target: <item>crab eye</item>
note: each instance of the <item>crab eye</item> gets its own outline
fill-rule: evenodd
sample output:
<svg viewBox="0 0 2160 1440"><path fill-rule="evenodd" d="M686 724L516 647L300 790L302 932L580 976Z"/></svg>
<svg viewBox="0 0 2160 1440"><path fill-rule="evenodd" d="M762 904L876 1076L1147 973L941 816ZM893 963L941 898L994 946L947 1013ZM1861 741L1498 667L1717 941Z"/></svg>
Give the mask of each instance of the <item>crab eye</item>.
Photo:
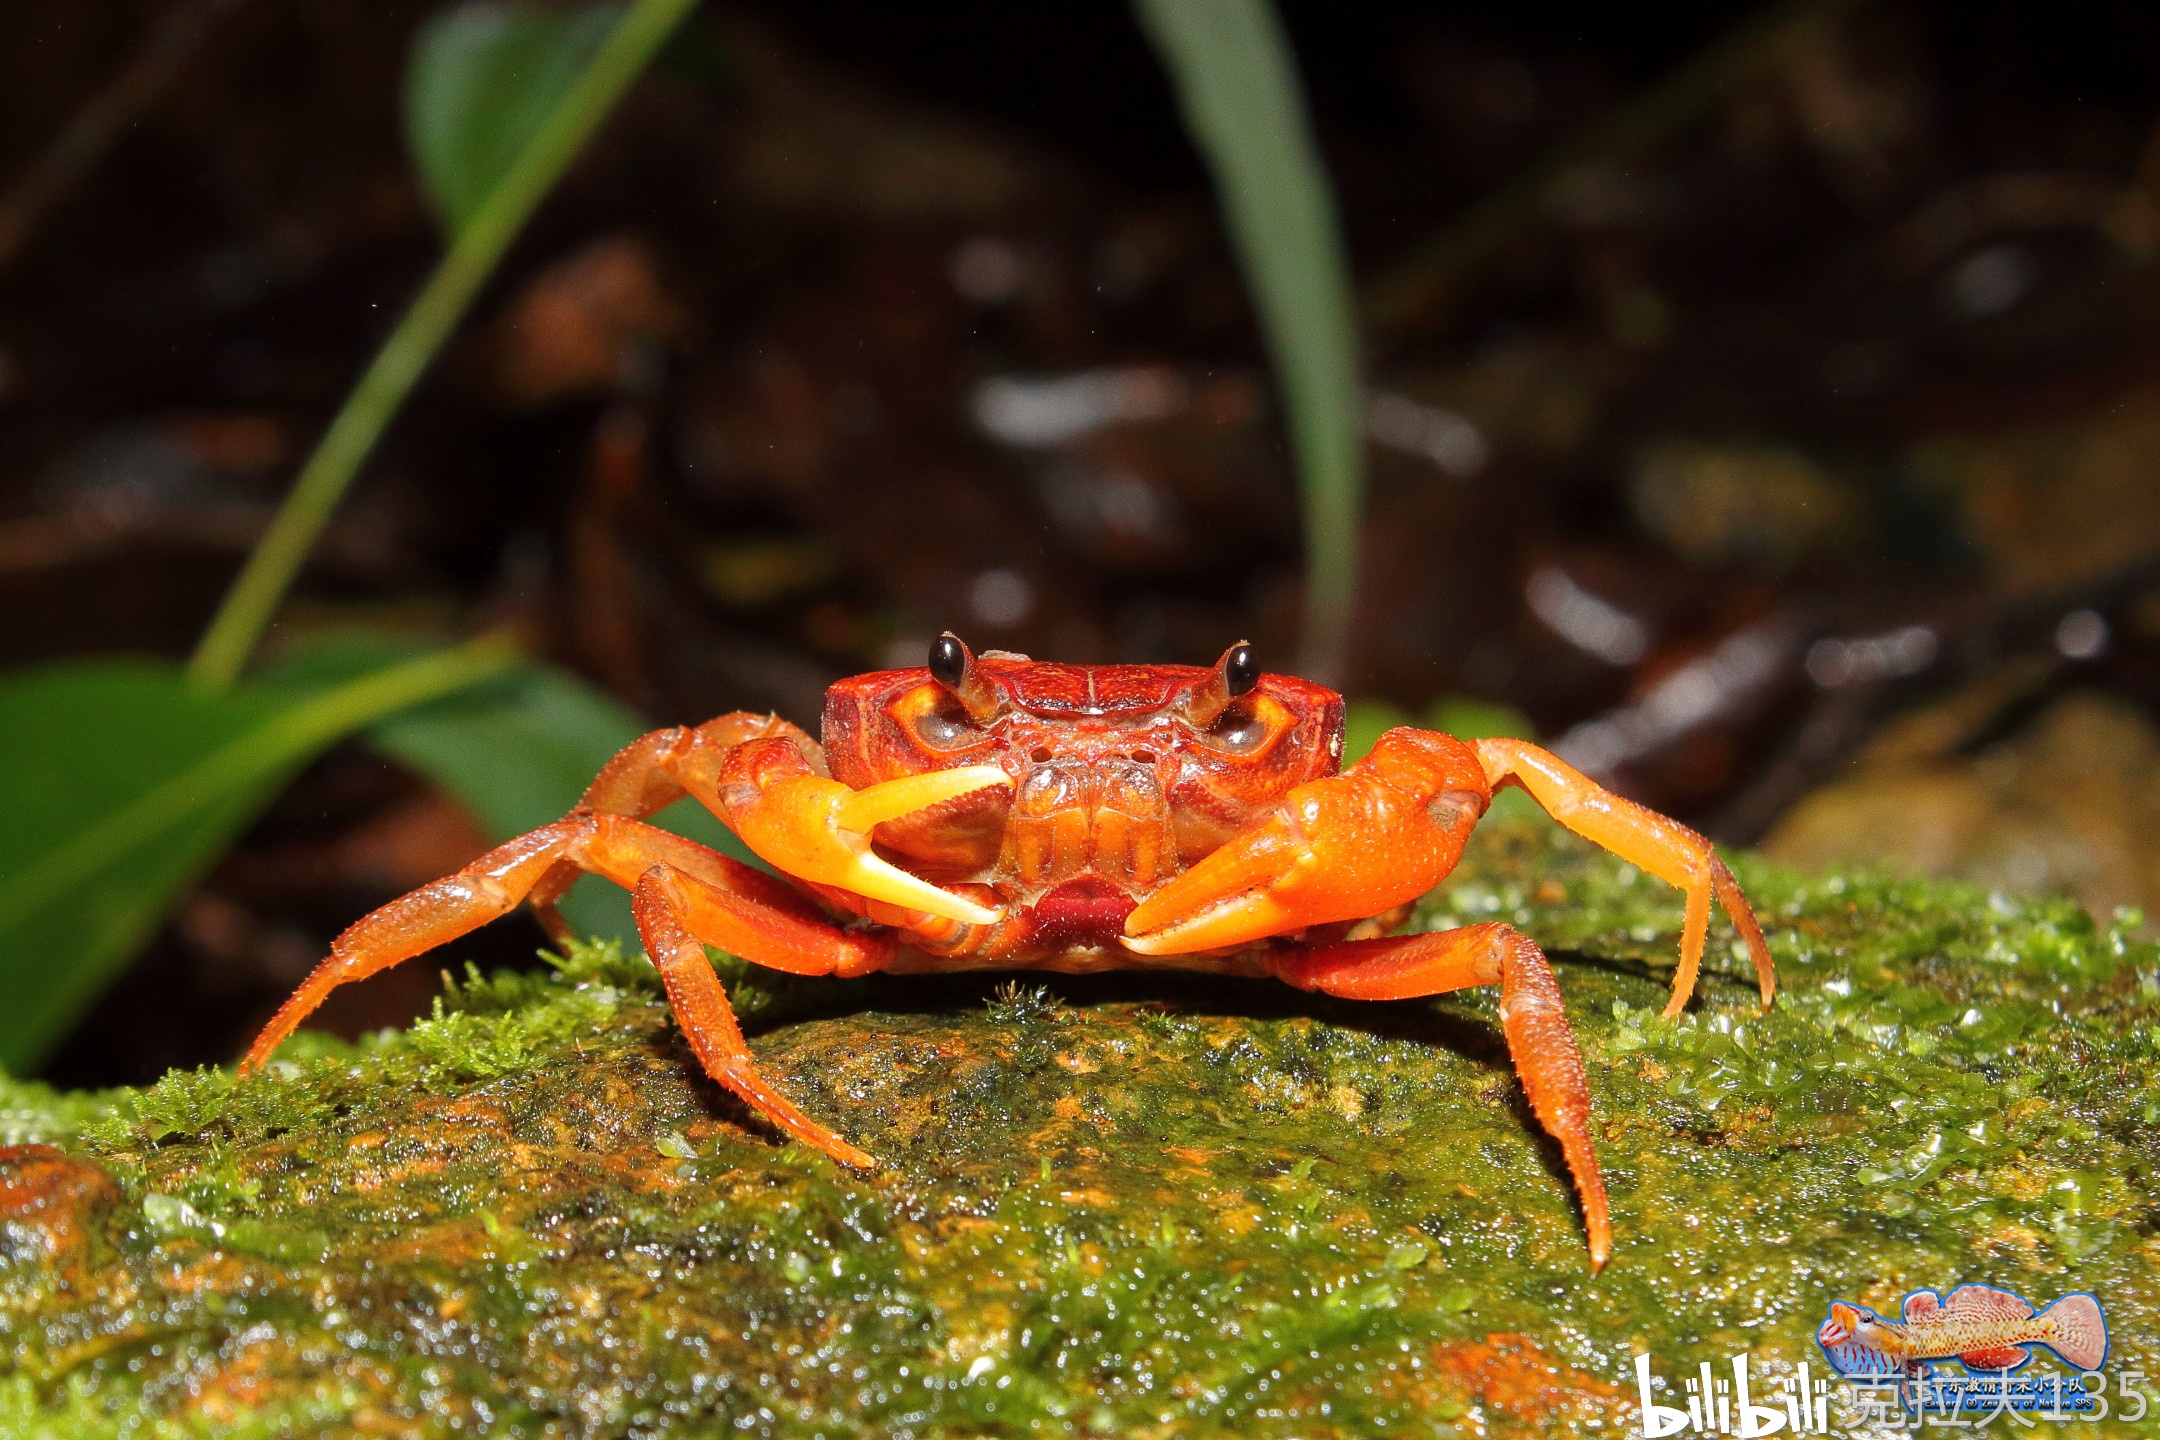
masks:
<svg viewBox="0 0 2160 1440"><path fill-rule="evenodd" d="M948 689L957 691L965 684L971 658L966 645L950 632L945 632L932 645L928 654L927 665L933 677Z"/></svg>
<svg viewBox="0 0 2160 1440"><path fill-rule="evenodd" d="M1257 749L1268 738L1269 728L1256 713L1231 711L1221 716L1207 731L1208 737L1218 745L1229 750L1242 753Z"/></svg>
<svg viewBox="0 0 2160 1440"><path fill-rule="evenodd" d="M932 712L916 717L913 723L916 735L933 748L948 749L967 743L973 734L972 728L962 720L947 714Z"/></svg>
<svg viewBox="0 0 2160 1440"><path fill-rule="evenodd" d="M1226 693L1233 698L1247 694L1257 686L1260 676L1259 662L1252 646L1245 642L1241 642L1225 653L1220 662Z"/></svg>

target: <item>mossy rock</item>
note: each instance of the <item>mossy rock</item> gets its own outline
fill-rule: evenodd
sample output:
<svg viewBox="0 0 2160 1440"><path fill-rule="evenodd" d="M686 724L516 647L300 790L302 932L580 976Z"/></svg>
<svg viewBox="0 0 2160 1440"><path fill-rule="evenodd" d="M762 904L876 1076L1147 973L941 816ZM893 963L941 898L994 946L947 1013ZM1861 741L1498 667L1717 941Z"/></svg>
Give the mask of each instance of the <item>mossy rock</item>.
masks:
<svg viewBox="0 0 2160 1440"><path fill-rule="evenodd" d="M2074 1289L2102 1298L2121 1364L2160 1360L2159 956L2064 902L1743 864L1786 984L1773 1013L1758 1015L1745 963L1719 947L1691 1012L1662 1022L1680 909L1673 892L1546 826L1495 826L1419 920L1509 918L1552 951L1588 1065L1618 1240L1612 1265L1593 1277L1566 1173L1523 1106L1486 992L1384 1006L1331 1001L1268 985L1136 975L1083 980L795 982L729 972L761 1061L786 1090L885 1162L865 1177L788 1143L698 1075L643 962L592 946L550 972L453 984L433 1020L357 1047L305 1039L258 1080L177 1073L149 1090L84 1097L0 1084L0 1143L0 1183L0 1434L1263 1436L1633 1433L1633 1356L1648 1351L1668 1380L1745 1349L1765 1383L1818 1356L1810 1337L1833 1297L1891 1310L1905 1290L1986 1280L2042 1302Z"/></svg>

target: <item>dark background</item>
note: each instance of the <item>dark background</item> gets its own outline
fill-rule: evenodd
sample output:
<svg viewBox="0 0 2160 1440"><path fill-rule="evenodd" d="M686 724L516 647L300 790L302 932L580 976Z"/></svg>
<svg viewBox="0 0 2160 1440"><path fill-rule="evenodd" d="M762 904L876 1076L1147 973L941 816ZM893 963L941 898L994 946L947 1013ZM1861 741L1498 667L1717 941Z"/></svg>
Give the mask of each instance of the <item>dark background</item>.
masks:
<svg viewBox="0 0 2160 1440"><path fill-rule="evenodd" d="M1358 625L1345 690L1415 717L1468 699L1505 705L1620 790L1796 864L1864 858L2016 888L2069 888L2102 912L2159 894L2160 387L2160 14L2148 6L1877 3L1766 11L1720 6L1286 4L1367 309L1368 375L1397 418L1373 446ZM768 706L808 724L830 679L915 658L940 629L1050 659L1204 661L1243 636L1280 666L1297 652L1296 498L1249 308L1160 68L1121 6L796 4L705 9L544 207L344 504L272 639L359 621L435 634L505 623L658 723ZM0 263L0 659L11 665L105 651L185 655L297 464L440 250L399 133L401 68L424 5L358 0L19 0L0 14L0 218L25 223ZM68 1084L112 1083L228 1056L345 922L478 852L479 831L450 801L355 745L308 771L47 1070ZM121 140L31 214L10 186L178 14L206 28L128 108ZM1153 402L1046 445L1009 444L977 418L982 385L1100 372ZM1425 308L1389 304L1420 251L1561 146L1572 153ZM341 994L329 1019L349 1031L408 1016L435 987L432 965ZM1658 110L1668 77L1768 13L1792 22L1676 103ZM486 962L522 960L540 936L519 918L460 949ZM1666 119L1633 144L1610 117Z"/></svg>

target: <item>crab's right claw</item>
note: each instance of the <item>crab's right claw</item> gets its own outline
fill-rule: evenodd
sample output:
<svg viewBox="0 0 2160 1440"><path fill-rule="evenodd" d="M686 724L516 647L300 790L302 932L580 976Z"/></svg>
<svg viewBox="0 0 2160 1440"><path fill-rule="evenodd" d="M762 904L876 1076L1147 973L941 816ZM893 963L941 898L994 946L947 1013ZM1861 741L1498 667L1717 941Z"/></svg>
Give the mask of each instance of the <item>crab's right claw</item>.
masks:
<svg viewBox="0 0 2160 1440"><path fill-rule="evenodd" d="M870 833L878 824L1011 779L1000 766L972 766L905 777L856 790L813 772L798 750L784 738L742 745L728 758L717 792L729 826L754 853L787 875L934 916L977 925L995 924L1002 914L903 871L871 852Z"/></svg>
<svg viewBox="0 0 2160 1440"><path fill-rule="evenodd" d="M1451 870L1490 796L1474 752L1450 737L1405 728L1387 732L1368 757L1342 774L1297 786L1276 809L1152 894L1131 912L1125 926L1125 948L1141 954L1179 954L1235 946L1313 926L1373 916L1425 893Z"/></svg>

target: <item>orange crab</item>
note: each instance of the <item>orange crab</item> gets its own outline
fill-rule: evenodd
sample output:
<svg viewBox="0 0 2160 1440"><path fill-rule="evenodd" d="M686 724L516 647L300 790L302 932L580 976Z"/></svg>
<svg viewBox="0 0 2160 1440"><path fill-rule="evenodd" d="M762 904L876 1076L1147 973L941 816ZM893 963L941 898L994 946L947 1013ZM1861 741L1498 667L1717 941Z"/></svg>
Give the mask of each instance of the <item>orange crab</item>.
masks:
<svg viewBox="0 0 2160 1440"><path fill-rule="evenodd" d="M1679 968L1667 1014L1677 1013L1693 991L1715 894L1751 951L1766 1008L1776 985L1768 947L1737 883L1702 836L1598 786L1544 749L1511 739L1464 740L1407 726L1386 731L1368 756L1342 771L1343 699L1321 685L1260 671L1250 645L1233 645L1213 667L1056 665L993 650L978 657L950 633L933 644L926 668L874 672L838 682L826 695L823 746L780 718L739 713L643 736L608 763L573 811L358 920L263 1030L240 1067L258 1069L331 990L445 943L527 902L557 939L568 937L554 903L585 872L632 890L637 928L704 1071L783 1130L848 1165L871 1169L875 1160L800 1110L758 1072L704 947L791 974L850 976L976 969L1100 970L1150 968L1278 978L1300 988L1355 999L1403 999L1498 983L1502 1029L1534 1114L1559 1142L1581 1197L1593 1265L1610 1254L1609 1206L1590 1134L1584 1070L1548 960L1531 940L1500 921L1423 934L1387 934L1450 871L1497 788L1520 785L1562 824L1686 892ZM719 816L777 877L641 821L687 794Z"/></svg>

